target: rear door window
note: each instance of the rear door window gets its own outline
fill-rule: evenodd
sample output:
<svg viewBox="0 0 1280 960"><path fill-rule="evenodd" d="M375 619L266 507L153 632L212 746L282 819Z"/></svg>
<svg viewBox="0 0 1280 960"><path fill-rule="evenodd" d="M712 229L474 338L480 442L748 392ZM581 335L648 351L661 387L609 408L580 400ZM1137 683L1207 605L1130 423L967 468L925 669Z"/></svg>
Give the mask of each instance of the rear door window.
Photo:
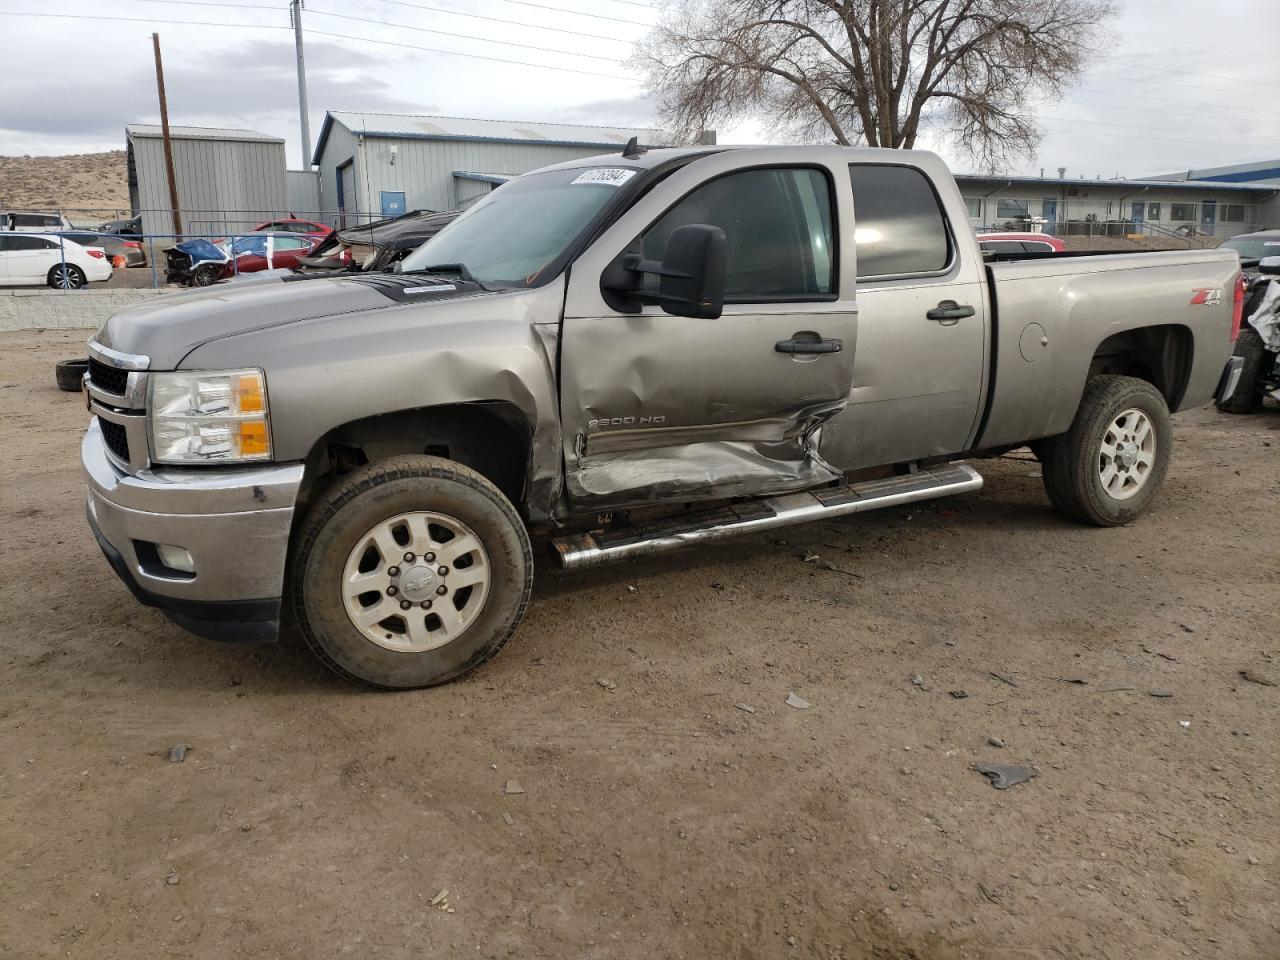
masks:
<svg viewBox="0 0 1280 960"><path fill-rule="evenodd" d="M993 240L991 241L980 241L980 246L983 251L995 253L1025 253L1027 248L1019 241L1011 240Z"/></svg>
<svg viewBox="0 0 1280 960"><path fill-rule="evenodd" d="M932 184L920 170L909 166L880 164L852 164L850 170L854 202L854 236L859 280L937 275L950 265L952 247L947 222Z"/></svg>

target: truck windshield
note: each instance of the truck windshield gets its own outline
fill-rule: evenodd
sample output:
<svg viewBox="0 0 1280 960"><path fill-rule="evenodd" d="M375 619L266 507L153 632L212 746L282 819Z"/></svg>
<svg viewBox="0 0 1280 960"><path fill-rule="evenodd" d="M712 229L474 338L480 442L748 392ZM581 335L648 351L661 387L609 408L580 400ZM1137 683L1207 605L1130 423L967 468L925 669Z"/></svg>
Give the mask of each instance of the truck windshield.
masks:
<svg viewBox="0 0 1280 960"><path fill-rule="evenodd" d="M550 171L517 178L496 189L402 261L401 271L429 270L433 265L450 264L455 272L460 264L480 283L502 286L532 286L541 278L544 270L559 259L598 213L637 172L634 168L605 168L597 167Z"/></svg>

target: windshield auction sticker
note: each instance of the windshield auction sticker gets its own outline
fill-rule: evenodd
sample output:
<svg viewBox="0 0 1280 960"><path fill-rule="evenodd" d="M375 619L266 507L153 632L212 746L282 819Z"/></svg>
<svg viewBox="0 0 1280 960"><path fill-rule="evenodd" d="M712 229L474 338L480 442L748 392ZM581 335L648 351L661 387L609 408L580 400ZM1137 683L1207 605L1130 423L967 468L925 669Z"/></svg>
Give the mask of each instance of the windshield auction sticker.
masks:
<svg viewBox="0 0 1280 960"><path fill-rule="evenodd" d="M595 184L611 186L620 186L632 177L636 171L628 168L593 168L585 171L572 180L570 184Z"/></svg>

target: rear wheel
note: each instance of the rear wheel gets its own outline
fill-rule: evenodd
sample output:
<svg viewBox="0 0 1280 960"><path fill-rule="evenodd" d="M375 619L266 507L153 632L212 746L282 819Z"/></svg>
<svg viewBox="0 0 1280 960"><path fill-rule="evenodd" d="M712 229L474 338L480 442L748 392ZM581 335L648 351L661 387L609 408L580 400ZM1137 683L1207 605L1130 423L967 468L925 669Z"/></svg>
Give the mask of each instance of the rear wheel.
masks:
<svg viewBox="0 0 1280 960"><path fill-rule="evenodd" d="M512 504L486 478L464 466L436 457L407 455L364 467L327 491L302 524L291 580L292 603L307 643L320 659L341 675L381 688L398 689L436 685L460 676L497 654L520 622L531 592L533 565L528 535Z"/></svg>
<svg viewBox="0 0 1280 960"><path fill-rule="evenodd" d="M1269 363L1274 361L1258 332L1251 327L1245 327L1239 332L1232 354L1242 358L1244 362L1236 389L1230 398L1216 405L1224 412L1236 414L1251 414L1261 409L1264 397L1263 377Z"/></svg>
<svg viewBox="0 0 1280 960"><path fill-rule="evenodd" d="M1073 423L1065 434L1039 442L1044 486L1056 511L1081 522L1099 526L1115 526L1131 522L1143 512L1163 482L1172 452L1172 430L1168 408L1162 395L1147 381L1125 376L1103 375L1089 380Z"/></svg>
<svg viewBox="0 0 1280 960"><path fill-rule="evenodd" d="M50 270L47 276L47 282L50 287L61 289L81 289L87 284L87 278L83 271L76 265L59 263Z"/></svg>

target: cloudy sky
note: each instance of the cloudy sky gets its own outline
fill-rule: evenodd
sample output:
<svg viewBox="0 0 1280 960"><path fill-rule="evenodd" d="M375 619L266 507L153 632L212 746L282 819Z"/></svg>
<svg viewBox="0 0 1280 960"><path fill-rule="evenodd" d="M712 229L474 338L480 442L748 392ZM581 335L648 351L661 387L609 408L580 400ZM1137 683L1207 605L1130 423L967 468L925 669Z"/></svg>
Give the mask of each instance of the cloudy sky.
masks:
<svg viewBox="0 0 1280 960"><path fill-rule="evenodd" d="M161 32L172 124L245 127L288 137L290 166L301 164L293 41L286 0L0 0L0 154L54 154L120 149L127 122L158 122L150 32ZM313 137L326 109L645 126L653 123L652 108L626 62L633 44L660 15L659 5L640 0L305 0L306 54ZM1070 176L1129 176L1280 157L1280 108L1269 105L1280 91L1280 58L1275 57L1275 0L1236 0L1209 6L1202 0L1127 0L1086 78L1061 102L1044 104L1037 114L1045 135L1037 157L1011 172L1033 174L1066 166ZM721 143L768 142L768 131L748 118L719 134ZM921 143L954 158L947 143Z"/></svg>

